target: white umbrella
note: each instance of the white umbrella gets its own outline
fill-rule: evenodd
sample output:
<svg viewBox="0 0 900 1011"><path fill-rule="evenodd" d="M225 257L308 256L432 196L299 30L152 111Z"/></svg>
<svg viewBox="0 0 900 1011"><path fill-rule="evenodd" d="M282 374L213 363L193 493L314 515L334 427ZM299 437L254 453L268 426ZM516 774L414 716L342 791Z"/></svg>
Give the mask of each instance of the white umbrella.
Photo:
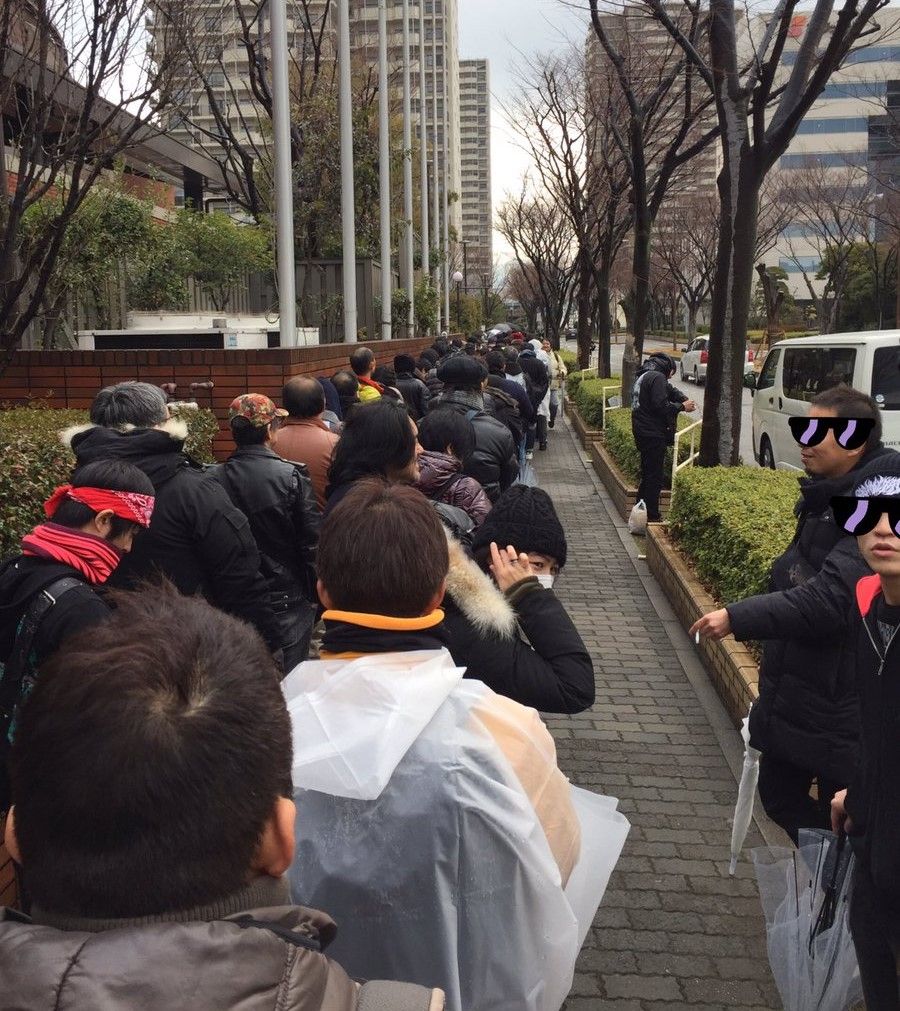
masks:
<svg viewBox="0 0 900 1011"><path fill-rule="evenodd" d="M759 776L759 763L761 752L750 745L749 716L742 721L741 736L745 746L742 772L734 814L731 847L730 875L734 875L752 817L754 800Z"/></svg>

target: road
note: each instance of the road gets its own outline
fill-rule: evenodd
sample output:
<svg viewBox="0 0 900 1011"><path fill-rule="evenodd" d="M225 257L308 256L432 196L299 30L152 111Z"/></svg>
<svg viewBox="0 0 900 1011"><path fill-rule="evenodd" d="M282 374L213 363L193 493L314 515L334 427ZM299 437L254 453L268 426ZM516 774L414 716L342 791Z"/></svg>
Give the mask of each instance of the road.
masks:
<svg viewBox="0 0 900 1011"><path fill-rule="evenodd" d="M752 394L746 388L743 393L740 451L743 462L748 465L755 466L752 444ZM702 418L704 399L704 389L702 385L698 387L691 381L682 381L677 374L671 383L697 403L697 411L691 416L697 420ZM611 365L613 374L620 374L625 344L613 344L611 351ZM645 355L654 350L668 350L664 344L649 341L645 349ZM574 352L576 348L574 340L565 343L565 347ZM596 353L591 364L596 365Z"/></svg>

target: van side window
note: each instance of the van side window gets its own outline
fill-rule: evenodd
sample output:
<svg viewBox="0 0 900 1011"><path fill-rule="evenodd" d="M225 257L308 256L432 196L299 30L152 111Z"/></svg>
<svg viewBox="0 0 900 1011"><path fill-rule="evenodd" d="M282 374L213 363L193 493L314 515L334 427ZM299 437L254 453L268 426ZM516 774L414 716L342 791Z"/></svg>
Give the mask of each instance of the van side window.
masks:
<svg viewBox="0 0 900 1011"><path fill-rule="evenodd" d="M766 358L762 369L758 377L756 387L757 391L773 387L775 383L776 374L778 362L781 354L781 349L776 349L769 352Z"/></svg>
<svg viewBox="0 0 900 1011"><path fill-rule="evenodd" d="M875 350L873 362L871 393L876 402L882 410L900 410L900 347L883 347Z"/></svg>
<svg viewBox="0 0 900 1011"><path fill-rule="evenodd" d="M856 355L855 348L786 348L785 353L783 375L784 397L809 402L820 392L840 384L852 385Z"/></svg>

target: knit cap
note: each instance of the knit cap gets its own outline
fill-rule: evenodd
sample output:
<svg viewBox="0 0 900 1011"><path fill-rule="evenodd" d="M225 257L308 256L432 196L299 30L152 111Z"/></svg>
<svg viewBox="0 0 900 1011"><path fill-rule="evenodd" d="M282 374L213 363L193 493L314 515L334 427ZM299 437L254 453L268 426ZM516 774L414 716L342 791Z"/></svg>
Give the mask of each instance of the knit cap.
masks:
<svg viewBox="0 0 900 1011"><path fill-rule="evenodd" d="M900 453L893 451L887 451L860 469L854 488L853 495L860 498L900 496Z"/></svg>
<svg viewBox="0 0 900 1011"><path fill-rule="evenodd" d="M496 502L484 521L473 536L472 549L475 554L495 541L500 548L512 544L518 552L534 552L555 558L561 568L565 565L567 554L567 544L565 534L550 497L543 489L517 484L507 489Z"/></svg>
<svg viewBox="0 0 900 1011"><path fill-rule="evenodd" d="M407 354L399 354L394 357L394 368L397 373L412 373L416 367L416 363L414 358Z"/></svg>

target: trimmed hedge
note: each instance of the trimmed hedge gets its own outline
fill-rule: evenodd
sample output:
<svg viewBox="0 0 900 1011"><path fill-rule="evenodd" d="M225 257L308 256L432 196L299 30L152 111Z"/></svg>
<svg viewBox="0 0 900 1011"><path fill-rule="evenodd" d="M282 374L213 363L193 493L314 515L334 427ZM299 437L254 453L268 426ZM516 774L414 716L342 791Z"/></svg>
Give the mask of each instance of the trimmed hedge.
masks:
<svg viewBox="0 0 900 1011"><path fill-rule="evenodd" d="M640 456L633 437L631 423L631 408L622 408L607 412L607 423L603 438L606 448L624 475L636 486L640 480ZM669 488L672 463L672 447L667 449L664 466L664 488ZM682 412L677 420L679 430L687 427L698 420ZM690 452L690 441L682 443L680 448L679 461L687 460Z"/></svg>
<svg viewBox="0 0 900 1011"><path fill-rule="evenodd" d="M767 591L772 563L786 548L793 537L795 526L794 508L799 492L797 474L742 466L730 468L688 468L679 475L669 516L670 534L694 565L699 577L711 594L721 603L733 602Z"/></svg>
<svg viewBox="0 0 900 1011"><path fill-rule="evenodd" d="M72 452L60 442L59 433L70 426L89 424L88 411L60 410L33 406L0 410L0 558L16 553L22 536L43 519L43 503L57 486L67 482L74 464ZM212 440L219 427L215 415L207 409L184 409L176 413L187 421L189 430L186 449L199 463L213 463Z"/></svg>
<svg viewBox="0 0 900 1011"><path fill-rule="evenodd" d="M573 371L578 369L578 359L577 354L561 348L558 354L569 372Z"/></svg>
<svg viewBox="0 0 900 1011"><path fill-rule="evenodd" d="M619 396L621 392L621 382L620 377L614 376L601 380L594 375L590 375L580 379L572 398L578 412L585 424L592 428L603 428L603 413L604 387L607 387L606 398L607 406L611 398Z"/></svg>

